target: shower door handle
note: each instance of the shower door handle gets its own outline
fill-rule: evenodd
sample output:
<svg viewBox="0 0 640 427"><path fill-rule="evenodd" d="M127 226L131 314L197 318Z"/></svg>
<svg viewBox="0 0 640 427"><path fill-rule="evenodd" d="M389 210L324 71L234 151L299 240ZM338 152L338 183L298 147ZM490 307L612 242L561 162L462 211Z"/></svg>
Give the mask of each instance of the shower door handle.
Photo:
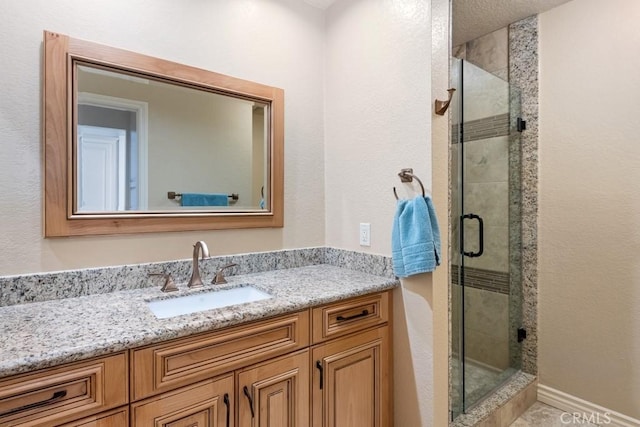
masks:
<svg viewBox="0 0 640 427"><path fill-rule="evenodd" d="M461 228L460 237L460 247L461 252L464 256L471 257L479 257L483 254L484 248L484 234L483 219L479 215L473 214L466 214L460 217L460 230ZM468 252L464 251L464 241L463 236L462 227L464 227L464 219L476 219L479 224L478 234L479 240L479 247L478 252Z"/></svg>

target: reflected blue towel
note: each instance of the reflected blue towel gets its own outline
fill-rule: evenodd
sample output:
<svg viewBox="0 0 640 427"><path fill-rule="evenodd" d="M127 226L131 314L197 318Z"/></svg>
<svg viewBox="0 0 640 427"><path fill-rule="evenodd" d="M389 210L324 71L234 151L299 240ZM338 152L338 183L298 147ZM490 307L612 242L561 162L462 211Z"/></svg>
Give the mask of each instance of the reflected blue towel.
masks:
<svg viewBox="0 0 640 427"><path fill-rule="evenodd" d="M218 194L196 193L182 193L181 200L181 206L229 206L228 198L227 194Z"/></svg>
<svg viewBox="0 0 640 427"><path fill-rule="evenodd" d="M406 277L416 274L433 271L440 263L440 254L441 246L439 229L434 207L430 197L419 196L410 200L403 199L398 201L392 229L392 256L394 272L397 277Z"/></svg>

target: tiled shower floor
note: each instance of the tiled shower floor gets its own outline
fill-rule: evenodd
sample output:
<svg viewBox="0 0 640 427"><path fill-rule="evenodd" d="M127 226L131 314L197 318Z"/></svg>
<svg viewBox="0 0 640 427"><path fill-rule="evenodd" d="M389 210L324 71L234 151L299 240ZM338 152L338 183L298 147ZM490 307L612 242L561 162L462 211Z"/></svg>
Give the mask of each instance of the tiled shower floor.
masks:
<svg viewBox="0 0 640 427"><path fill-rule="evenodd" d="M468 363L465 367L466 395L465 402L472 405L479 401L485 395L501 384L513 374L517 370L510 368L504 371L495 371L472 363ZM452 367L452 378L453 390L452 407L456 408L459 407L460 391L461 383L460 385L459 368L457 364Z"/></svg>

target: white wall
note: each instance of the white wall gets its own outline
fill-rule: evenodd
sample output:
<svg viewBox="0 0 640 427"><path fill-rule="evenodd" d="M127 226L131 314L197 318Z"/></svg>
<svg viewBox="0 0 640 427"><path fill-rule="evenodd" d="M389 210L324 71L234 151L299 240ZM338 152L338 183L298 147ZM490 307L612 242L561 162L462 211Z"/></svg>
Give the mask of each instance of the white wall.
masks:
<svg viewBox="0 0 640 427"><path fill-rule="evenodd" d="M400 182L397 173L403 168L412 167L428 189L431 188L430 118L431 112L429 72L431 27L428 4L420 1L343 0L335 4L327 13L326 102L325 180L326 189L327 245L388 255L391 253L391 225L395 207L395 200L392 189L396 185L399 195L414 196L416 190ZM360 247L358 241L358 226L360 222L371 222L371 248Z"/></svg>
<svg viewBox="0 0 640 427"><path fill-rule="evenodd" d="M0 188L3 192L0 212L0 275L176 259L189 257L193 241L204 239L213 253L220 254L324 245L324 207L323 92L322 88L324 21L324 12L296 0L248 0L189 2L166 0L99 0L88 2L80 0L24 0L3 3L0 15L0 53L3 75L0 82ZM285 224L284 229L239 230L55 239L42 239L41 103L42 33L45 29L206 69L283 88L285 92Z"/></svg>
<svg viewBox="0 0 640 427"><path fill-rule="evenodd" d="M413 197L419 187L412 188L400 182L397 173L403 168L412 167L428 189L432 190L431 145L432 98L431 93L431 15L430 2L415 0L343 0L333 5L327 12L325 103L326 124L325 155L326 243L331 246L386 255L391 255L391 226L395 208L394 185L402 197ZM399 426L435 426L434 389L434 306L431 274L425 274L403 281L403 287L394 294L395 424ZM358 240L358 226L360 222L371 223L371 247L360 247ZM444 177L443 202L436 207L440 216L447 216L446 192L447 161L440 170L440 178ZM446 69L448 49L440 62ZM446 278L444 273L444 302L446 313ZM445 136L441 142L446 155L447 140ZM446 409L446 398L438 403ZM446 396L446 379L441 390ZM439 368L446 373L446 363ZM446 230L443 245L446 252Z"/></svg>
<svg viewBox="0 0 640 427"><path fill-rule="evenodd" d="M640 263L638 257L640 246L640 229L638 218L640 211L640 148L638 137L640 122L640 30L640 2L633 0L576 0L540 15L540 139L539 296L539 383L635 418L640 418Z"/></svg>

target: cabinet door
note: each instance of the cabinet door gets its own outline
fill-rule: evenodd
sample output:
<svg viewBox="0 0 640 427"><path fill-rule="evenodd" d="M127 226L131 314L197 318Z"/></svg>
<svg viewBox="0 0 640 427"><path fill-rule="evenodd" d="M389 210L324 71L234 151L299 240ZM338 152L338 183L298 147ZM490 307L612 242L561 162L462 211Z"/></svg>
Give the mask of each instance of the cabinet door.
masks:
<svg viewBox="0 0 640 427"><path fill-rule="evenodd" d="M131 405L132 419L132 426L138 427L232 427L234 423L233 409L234 405L234 376L230 374L225 377L205 381L154 397Z"/></svg>
<svg viewBox="0 0 640 427"><path fill-rule="evenodd" d="M331 341L314 348L312 352L313 373L312 396L313 427L388 427L390 423L390 368L388 326L386 326Z"/></svg>
<svg viewBox="0 0 640 427"><path fill-rule="evenodd" d="M239 427L305 427L309 425L309 353L307 349L275 360L254 366L238 372L237 393Z"/></svg>

